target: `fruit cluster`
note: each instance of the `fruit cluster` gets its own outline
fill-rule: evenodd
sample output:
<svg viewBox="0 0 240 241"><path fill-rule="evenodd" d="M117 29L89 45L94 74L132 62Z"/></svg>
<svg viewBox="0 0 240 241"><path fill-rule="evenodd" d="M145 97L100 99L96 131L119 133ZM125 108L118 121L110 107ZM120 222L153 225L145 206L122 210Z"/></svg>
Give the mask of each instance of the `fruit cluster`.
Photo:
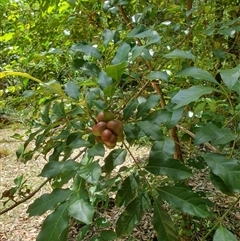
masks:
<svg viewBox="0 0 240 241"><path fill-rule="evenodd" d="M111 149L115 147L117 142L119 142L123 141L124 137L123 132L123 125L122 121L115 119L113 113L109 111L101 111L97 116L97 120L98 122L94 125L92 127L92 132L96 137L96 142L100 142L104 143L105 146Z"/></svg>

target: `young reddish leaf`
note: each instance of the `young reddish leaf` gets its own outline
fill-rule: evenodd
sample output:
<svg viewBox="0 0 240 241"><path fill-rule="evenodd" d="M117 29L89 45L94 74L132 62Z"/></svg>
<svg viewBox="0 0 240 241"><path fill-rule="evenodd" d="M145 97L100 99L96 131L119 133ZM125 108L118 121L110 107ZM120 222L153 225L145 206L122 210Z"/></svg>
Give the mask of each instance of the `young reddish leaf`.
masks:
<svg viewBox="0 0 240 241"><path fill-rule="evenodd" d="M35 216L44 214L46 211L54 209L58 204L64 201L70 196L71 192L71 190L69 189L55 189L49 194L44 194L40 197L38 198L30 205L29 206L27 210L27 213L29 213L29 216Z"/></svg>
<svg viewBox="0 0 240 241"><path fill-rule="evenodd" d="M171 187L169 186L159 187L159 193L161 197L162 198L166 200L169 204L187 214L199 217L204 218L208 217L210 215L207 209L206 202L196 193L195 193L188 188L182 187L175 187L177 186Z"/></svg>
<svg viewBox="0 0 240 241"><path fill-rule="evenodd" d="M158 200L154 202L153 222L153 225L157 238L162 241L177 241L179 240L176 232L174 226L174 224L171 219L169 215L162 207L162 202L159 200Z"/></svg>
<svg viewBox="0 0 240 241"><path fill-rule="evenodd" d="M51 241L55 240L62 241L66 241L65 236L66 235L61 235L63 231L65 233L66 230L69 224L68 209L68 203L64 203L59 205L53 213L52 213L44 220L41 231L37 237L36 241Z"/></svg>

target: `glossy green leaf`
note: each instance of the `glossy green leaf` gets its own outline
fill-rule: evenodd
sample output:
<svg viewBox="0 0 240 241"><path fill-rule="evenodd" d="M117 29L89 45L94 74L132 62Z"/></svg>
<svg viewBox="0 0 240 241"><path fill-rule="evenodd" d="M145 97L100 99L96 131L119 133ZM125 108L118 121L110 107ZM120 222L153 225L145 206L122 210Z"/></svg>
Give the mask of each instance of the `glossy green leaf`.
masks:
<svg viewBox="0 0 240 241"><path fill-rule="evenodd" d="M71 190L67 189L55 189L49 194L44 194L40 197L36 199L35 200L32 204L30 204L27 210L27 213L29 213L29 216L35 216L44 214L46 211L54 209L58 204L64 201L68 198L71 193Z"/></svg>
<svg viewBox="0 0 240 241"><path fill-rule="evenodd" d="M55 102L53 105L52 109L54 114L58 117L64 117L65 115L64 103L62 102Z"/></svg>
<svg viewBox="0 0 240 241"><path fill-rule="evenodd" d="M177 104L174 108L175 109L188 105L189 103L197 101L202 95L204 95L209 94L215 90L215 89L211 87L197 86L193 86L188 89L181 90L172 98L171 102Z"/></svg>
<svg viewBox="0 0 240 241"><path fill-rule="evenodd" d="M162 141L164 138L163 131L161 129L160 125L147 121L140 121L136 123L140 128L146 135L147 136L151 139L157 141Z"/></svg>
<svg viewBox="0 0 240 241"><path fill-rule="evenodd" d="M136 100L138 99L132 99L126 106L123 111L123 118L125 121L129 119L133 114L139 104L140 103Z"/></svg>
<svg viewBox="0 0 240 241"><path fill-rule="evenodd" d="M117 81L120 81L121 77L124 72L127 65L126 62L123 62L115 65L111 65L106 67L106 71L107 75L111 77L113 79Z"/></svg>
<svg viewBox="0 0 240 241"><path fill-rule="evenodd" d="M88 45L88 44L84 42L80 42L76 44L71 46L71 51L76 52L83 52L85 55L93 57L98 59L102 57L98 50L94 47Z"/></svg>
<svg viewBox="0 0 240 241"><path fill-rule="evenodd" d="M93 216L94 212L94 209L88 201L84 200L76 200L75 202L69 205L68 210L70 215L77 220L86 224L90 224L92 221Z"/></svg>
<svg viewBox="0 0 240 241"><path fill-rule="evenodd" d="M36 239L36 241L51 241L55 240L58 241L66 241L65 237L61 235L64 230L66 230L69 224L68 209L68 203L64 203L59 205L54 212L49 215L44 221L42 227L42 228Z"/></svg>
<svg viewBox="0 0 240 241"><path fill-rule="evenodd" d="M115 232L111 230L105 230L101 232L100 237L103 241L116 240L117 238L117 236Z"/></svg>
<svg viewBox="0 0 240 241"><path fill-rule="evenodd" d="M90 145L91 144L87 141L83 139L82 138L82 134L78 132L73 132L75 133L71 133L68 137L66 143L70 148L75 149L82 147L89 147Z"/></svg>
<svg viewBox="0 0 240 241"><path fill-rule="evenodd" d="M220 177L211 172L210 173L210 179L214 186L223 193L229 196L234 196L234 193L228 188Z"/></svg>
<svg viewBox="0 0 240 241"><path fill-rule="evenodd" d="M162 202L159 200L158 200L154 202L153 221L153 226L155 231L156 237L157 235L158 240L165 241L177 241L179 240L176 232L174 226L174 224L171 219L169 215L162 207Z"/></svg>
<svg viewBox="0 0 240 241"><path fill-rule="evenodd" d="M104 159L105 164L104 167L107 173L110 173L117 165L121 165L125 160L127 155L127 151L124 149L116 149L112 151L111 151L108 156Z"/></svg>
<svg viewBox="0 0 240 241"><path fill-rule="evenodd" d="M94 147L89 148L88 152L89 156L101 156L103 157L105 153L105 149L102 143L98 143L93 146Z"/></svg>
<svg viewBox="0 0 240 241"><path fill-rule="evenodd" d="M103 71L101 71L99 75L98 82L99 85L102 90L103 90L110 86L113 82L111 78Z"/></svg>
<svg viewBox="0 0 240 241"><path fill-rule="evenodd" d="M71 81L68 81L64 86L66 94L70 97L76 100L80 99L79 98L80 91L79 93L80 88L77 84Z"/></svg>
<svg viewBox="0 0 240 241"><path fill-rule="evenodd" d="M112 61L112 64L115 65L119 64L123 62L127 62L128 60L129 53L131 49L130 45L126 43L123 43L118 49L114 58Z"/></svg>
<svg viewBox="0 0 240 241"><path fill-rule="evenodd" d="M220 74L223 81L225 83L229 90L232 90L234 86L238 80L240 76L240 65L238 65L238 66L232 69L222 70L220 70Z"/></svg>
<svg viewBox="0 0 240 241"><path fill-rule="evenodd" d="M139 184L139 177L133 174L132 174L126 178L121 185L116 195L116 204L120 207L124 205L125 206L127 206L136 196L138 192Z"/></svg>
<svg viewBox="0 0 240 241"><path fill-rule="evenodd" d="M133 47L131 51L132 55L130 56L131 60L131 61L135 61L135 59L140 56L141 56L142 53L145 48L145 46L139 46L137 45Z"/></svg>
<svg viewBox="0 0 240 241"><path fill-rule="evenodd" d="M160 98L159 95L150 95L147 100L143 102L138 106L137 111L136 118L144 117L151 109L152 108L158 105L159 103Z"/></svg>
<svg viewBox="0 0 240 241"><path fill-rule="evenodd" d="M171 52L163 56L166 58L177 58L190 59L194 60L195 58L195 56L189 51L184 51L177 49L176 49Z"/></svg>
<svg viewBox="0 0 240 241"><path fill-rule="evenodd" d="M79 69L83 71L83 73L87 75L87 76L94 77L98 77L100 72L101 72L101 69L94 63L89 62L81 59L74 59L73 63L74 67L74 68L78 70ZM85 84L86 85L88 82L85 83ZM92 82L90 82L91 84L92 86Z"/></svg>
<svg viewBox="0 0 240 241"><path fill-rule="evenodd" d="M44 167L39 175L39 176L51 178L55 177L61 173L66 171L70 171L73 172L77 170L80 166L80 164L72 160L68 160L66 161L60 162L54 161L48 162Z"/></svg>
<svg viewBox="0 0 240 241"><path fill-rule="evenodd" d="M96 162L92 162L86 165L82 166L78 172L79 176L80 176L86 180L86 181L95 185L97 184L101 174L101 166Z"/></svg>
<svg viewBox="0 0 240 241"><path fill-rule="evenodd" d="M191 169L188 168L178 160L174 159L161 159L160 157L156 158L156 155L154 158L150 156L149 159L148 163L145 167L145 169L155 175L166 175L171 178L175 180L183 180L188 178L192 176L192 174Z"/></svg>
<svg viewBox="0 0 240 241"><path fill-rule="evenodd" d="M141 130L136 124L131 123L128 123L124 124L124 132L126 136L127 141L132 144L134 141L138 139L139 134Z"/></svg>
<svg viewBox="0 0 240 241"><path fill-rule="evenodd" d="M237 237L229 231L224 227L222 226L220 226L216 231L214 234L213 239L213 241L238 241Z"/></svg>
<svg viewBox="0 0 240 241"><path fill-rule="evenodd" d="M207 209L207 206L204 200L197 194L193 192L193 191L186 187L177 187L163 186L158 189L161 197L166 200L169 204L187 214L199 217L204 218L208 217L210 215Z"/></svg>
<svg viewBox="0 0 240 241"><path fill-rule="evenodd" d="M163 121L165 118L166 122L165 120L166 127L170 129L171 128L175 126L180 121L183 116L184 107L179 107L181 108L173 109L173 111L168 113L168 111L167 110L163 110L161 115L160 116L161 120Z"/></svg>
<svg viewBox="0 0 240 241"><path fill-rule="evenodd" d="M138 224L142 217L144 213L144 211L147 205L145 198L142 194L141 196L136 197L126 208L120 215L116 223L116 232L118 237L127 237L132 231L135 225Z"/></svg>
<svg viewBox="0 0 240 241"><path fill-rule="evenodd" d="M216 84L218 83L214 77L208 72L199 68L195 67L188 67L179 72L175 75L177 77L181 76L188 77L192 77L196 79L203 80L204 80L215 83Z"/></svg>
<svg viewBox="0 0 240 241"><path fill-rule="evenodd" d="M116 30L104 29L103 34L103 41L105 49L107 47L109 43L113 41L115 36L117 32Z"/></svg>
<svg viewBox="0 0 240 241"><path fill-rule="evenodd" d="M236 136L233 132L232 130L225 128L219 128L215 125L211 123L207 123L197 129L194 140L194 144L196 144L196 145L210 141L211 141L213 145L224 144L228 143L236 138Z"/></svg>
<svg viewBox="0 0 240 241"><path fill-rule="evenodd" d="M167 82L169 81L169 75L164 71L152 71L146 75L146 78L150 80L163 80Z"/></svg>
<svg viewBox="0 0 240 241"><path fill-rule="evenodd" d="M138 26L135 28L129 33L128 32L127 38L143 38L147 37L151 34L151 30L142 25L141 25L139 26Z"/></svg>
<svg viewBox="0 0 240 241"><path fill-rule="evenodd" d="M240 193L240 162L237 160L233 159L229 159L222 155L217 154L213 153L207 153L203 155L203 157L207 163L211 170L216 176L220 177L225 184L231 191Z"/></svg>
<svg viewBox="0 0 240 241"><path fill-rule="evenodd" d="M84 237L90 229L91 227L91 225L84 225L83 227L79 229L77 237L77 241L83 240Z"/></svg>

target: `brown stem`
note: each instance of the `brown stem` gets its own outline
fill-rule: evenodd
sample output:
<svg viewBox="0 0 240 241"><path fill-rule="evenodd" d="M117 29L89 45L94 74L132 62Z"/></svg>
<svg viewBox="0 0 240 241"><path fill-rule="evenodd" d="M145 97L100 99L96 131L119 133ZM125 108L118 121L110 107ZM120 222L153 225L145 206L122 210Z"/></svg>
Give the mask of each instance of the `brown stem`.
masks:
<svg viewBox="0 0 240 241"><path fill-rule="evenodd" d="M175 152L174 156L175 158L182 159L182 153L181 148L179 144L179 139L177 133L177 129L178 128L174 127L169 131L170 133L170 135L173 140L175 144ZM162 109L164 109L166 105L166 102L161 88L160 87L158 82L154 81L151 82L153 88L160 97L160 105ZM126 14L124 10L122 5L119 5L118 7L120 13L129 29L132 30L133 28L132 24ZM151 70L153 69L152 65L150 61L146 60L146 65L150 71ZM136 40L139 46L141 46L143 45L140 39L138 38L136 38ZM143 86L140 91L142 92L147 85L147 84ZM148 81L147 83L149 83ZM138 93L139 95L139 92Z"/></svg>
<svg viewBox="0 0 240 241"><path fill-rule="evenodd" d="M45 185L46 185L46 183L50 180L48 179L44 181L36 190L31 193L26 197L21 200L16 202L11 206L5 209L0 212L0 216L5 213L13 209L23 203L30 199Z"/></svg>

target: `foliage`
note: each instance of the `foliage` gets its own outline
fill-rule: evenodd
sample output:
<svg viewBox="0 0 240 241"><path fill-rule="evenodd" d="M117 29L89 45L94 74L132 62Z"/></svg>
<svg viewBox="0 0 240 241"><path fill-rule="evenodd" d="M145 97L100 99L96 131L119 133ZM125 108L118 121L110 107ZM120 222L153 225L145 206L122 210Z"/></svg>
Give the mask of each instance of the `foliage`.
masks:
<svg viewBox="0 0 240 241"><path fill-rule="evenodd" d="M211 207L207 193L203 194L192 189L188 182L198 168L200 159L202 169L208 168L212 184L224 194L234 196L233 205L239 201L240 183L240 162L235 153L240 130L239 105L240 96L239 33L239 6L233 0L220 4L216 1L194 1L190 9L185 5L185 1L146 1L105 1L47 1L41 0L40 5L34 1L5 1L0 4L3 23L1 41L2 53L0 78L6 82L1 94L9 100L22 96L25 106L32 102L33 108L38 108L37 122L23 147L17 152L18 158L25 163L32 160L40 151L47 161L40 175L51 183L53 191L38 198L29 207L27 211L30 216L41 215L50 210L51 214L45 219L37 240L67 240L70 216L81 223L83 227L78 236L80 241L98 216L97 210L99 203L107 202L115 196L115 204L123 209L117 220L115 230L103 230L91 240L112 240L129 236L135 226L139 223L145 212L153 211L152 222L158 241L178 240L180 227L163 207L165 203L183 214L203 219L211 217L214 221L212 226L201 240L205 240L215 230L213 240L236 240L235 236L223 226L223 218L216 216ZM104 110L111 110L116 118L124 123L125 140L117 147L107 152L103 143L97 143L90 129L96 122L97 113ZM149 156L140 164L131 151L131 146L140 143L144 138L150 146ZM130 166L125 164L128 152L134 162ZM198 150L199 144L208 147L207 153ZM186 155L181 155L186 146L190 152ZM12 193L10 199L16 198L16 193ZM30 147L29 143L34 143L34 148ZM17 90L10 94L13 87Z"/></svg>

